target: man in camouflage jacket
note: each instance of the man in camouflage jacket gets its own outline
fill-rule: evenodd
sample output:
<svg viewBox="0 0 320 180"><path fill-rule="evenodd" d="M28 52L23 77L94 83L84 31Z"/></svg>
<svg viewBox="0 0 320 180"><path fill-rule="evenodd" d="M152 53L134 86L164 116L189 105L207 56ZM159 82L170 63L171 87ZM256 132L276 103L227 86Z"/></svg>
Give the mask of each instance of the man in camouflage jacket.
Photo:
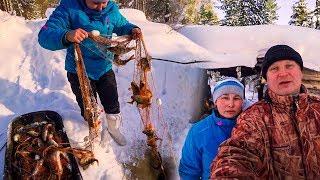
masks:
<svg viewBox="0 0 320 180"><path fill-rule="evenodd" d="M211 179L229 178L258 179L320 179L320 99L307 94L305 87L301 84L302 78L303 61L299 53L287 45L277 45L270 48L266 54L262 69L262 76L267 80L268 88L264 100L258 102L241 114L237 120L237 124L232 133L231 138L223 143L220 147L219 152L211 167Z"/></svg>

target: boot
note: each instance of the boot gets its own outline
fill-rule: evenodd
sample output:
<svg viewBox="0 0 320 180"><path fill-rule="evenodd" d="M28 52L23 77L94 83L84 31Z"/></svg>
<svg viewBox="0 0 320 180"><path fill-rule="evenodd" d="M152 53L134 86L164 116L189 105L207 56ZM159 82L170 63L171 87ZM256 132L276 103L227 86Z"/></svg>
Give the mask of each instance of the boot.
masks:
<svg viewBox="0 0 320 180"><path fill-rule="evenodd" d="M107 129L109 132L111 136L116 143L121 146L125 146L127 143L125 138L123 134L119 131L119 127L122 120L121 112L117 114L106 114L107 125Z"/></svg>

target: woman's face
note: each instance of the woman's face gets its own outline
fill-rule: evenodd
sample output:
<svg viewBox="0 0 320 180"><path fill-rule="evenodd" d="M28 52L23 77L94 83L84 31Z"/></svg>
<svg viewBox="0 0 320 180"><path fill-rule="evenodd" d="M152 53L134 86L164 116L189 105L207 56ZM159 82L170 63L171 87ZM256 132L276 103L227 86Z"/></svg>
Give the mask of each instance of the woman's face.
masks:
<svg viewBox="0 0 320 180"><path fill-rule="evenodd" d="M220 115L226 118L234 118L239 115L242 110L243 99L239 96L240 95L229 93L231 94L225 94L221 96L217 99L215 104Z"/></svg>

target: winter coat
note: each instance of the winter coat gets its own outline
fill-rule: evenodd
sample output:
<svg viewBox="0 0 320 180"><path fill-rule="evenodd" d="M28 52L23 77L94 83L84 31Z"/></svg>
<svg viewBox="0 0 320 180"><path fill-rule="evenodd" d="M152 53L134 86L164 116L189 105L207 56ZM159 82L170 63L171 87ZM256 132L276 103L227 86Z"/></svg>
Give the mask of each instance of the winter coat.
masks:
<svg viewBox="0 0 320 180"><path fill-rule="evenodd" d="M220 144L231 136L231 131L235 124L235 119L229 119L221 118L217 117L215 111L211 115L193 125L189 131L187 136L185 142L184 146L182 150L182 156L180 161L179 170L180 178L184 180L193 179L200 179L201 176L203 180L204 179L208 179L210 175L210 164L217 154L217 150Z"/></svg>
<svg viewBox="0 0 320 180"><path fill-rule="evenodd" d="M268 89L267 98L257 103L252 106L239 116L236 126L233 131L230 139L222 144L217 156L212 165L211 178L216 179L224 177L240 177L260 179L319 179L320 175L320 99L307 94L303 86L302 91L298 96L279 96Z"/></svg>
<svg viewBox="0 0 320 180"><path fill-rule="evenodd" d="M94 30L98 30L102 36L111 37L113 32L119 35L129 35L136 26L130 23L120 14L118 6L113 1L109 1L106 7L101 12L87 8L84 0L62 0L59 6L54 11L46 23L39 32L38 37L39 44L43 47L50 50L58 50L67 48L67 51L65 65L65 69L69 72L76 73L76 65L74 59L74 49L73 45L65 41L65 35L68 31L78 29L76 28L81 28L88 32ZM85 66L88 76L92 79L97 80L104 74L112 68L112 61L114 57L113 53L107 51L103 52L91 39L87 39L81 42L81 49L84 60Z"/></svg>

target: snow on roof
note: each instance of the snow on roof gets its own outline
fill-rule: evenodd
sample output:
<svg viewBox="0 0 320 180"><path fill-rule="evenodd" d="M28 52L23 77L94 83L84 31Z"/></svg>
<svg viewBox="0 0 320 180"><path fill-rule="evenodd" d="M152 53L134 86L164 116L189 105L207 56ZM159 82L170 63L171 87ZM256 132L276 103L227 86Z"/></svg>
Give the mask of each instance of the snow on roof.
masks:
<svg viewBox="0 0 320 180"><path fill-rule="evenodd" d="M320 69L319 53L317 53L320 48L320 44L318 41L320 38L320 31L318 30L303 27L280 25L268 25L246 26L241 27L219 26L213 26L193 25L191 26L185 26L179 29L180 32L194 42L203 47L213 54L215 62L219 62L223 64L227 64L231 66L241 65L253 67L256 62L256 58L262 49L265 49L277 44L286 44L297 50L301 55L304 61L305 67L319 71ZM216 68L208 64L207 68Z"/></svg>

